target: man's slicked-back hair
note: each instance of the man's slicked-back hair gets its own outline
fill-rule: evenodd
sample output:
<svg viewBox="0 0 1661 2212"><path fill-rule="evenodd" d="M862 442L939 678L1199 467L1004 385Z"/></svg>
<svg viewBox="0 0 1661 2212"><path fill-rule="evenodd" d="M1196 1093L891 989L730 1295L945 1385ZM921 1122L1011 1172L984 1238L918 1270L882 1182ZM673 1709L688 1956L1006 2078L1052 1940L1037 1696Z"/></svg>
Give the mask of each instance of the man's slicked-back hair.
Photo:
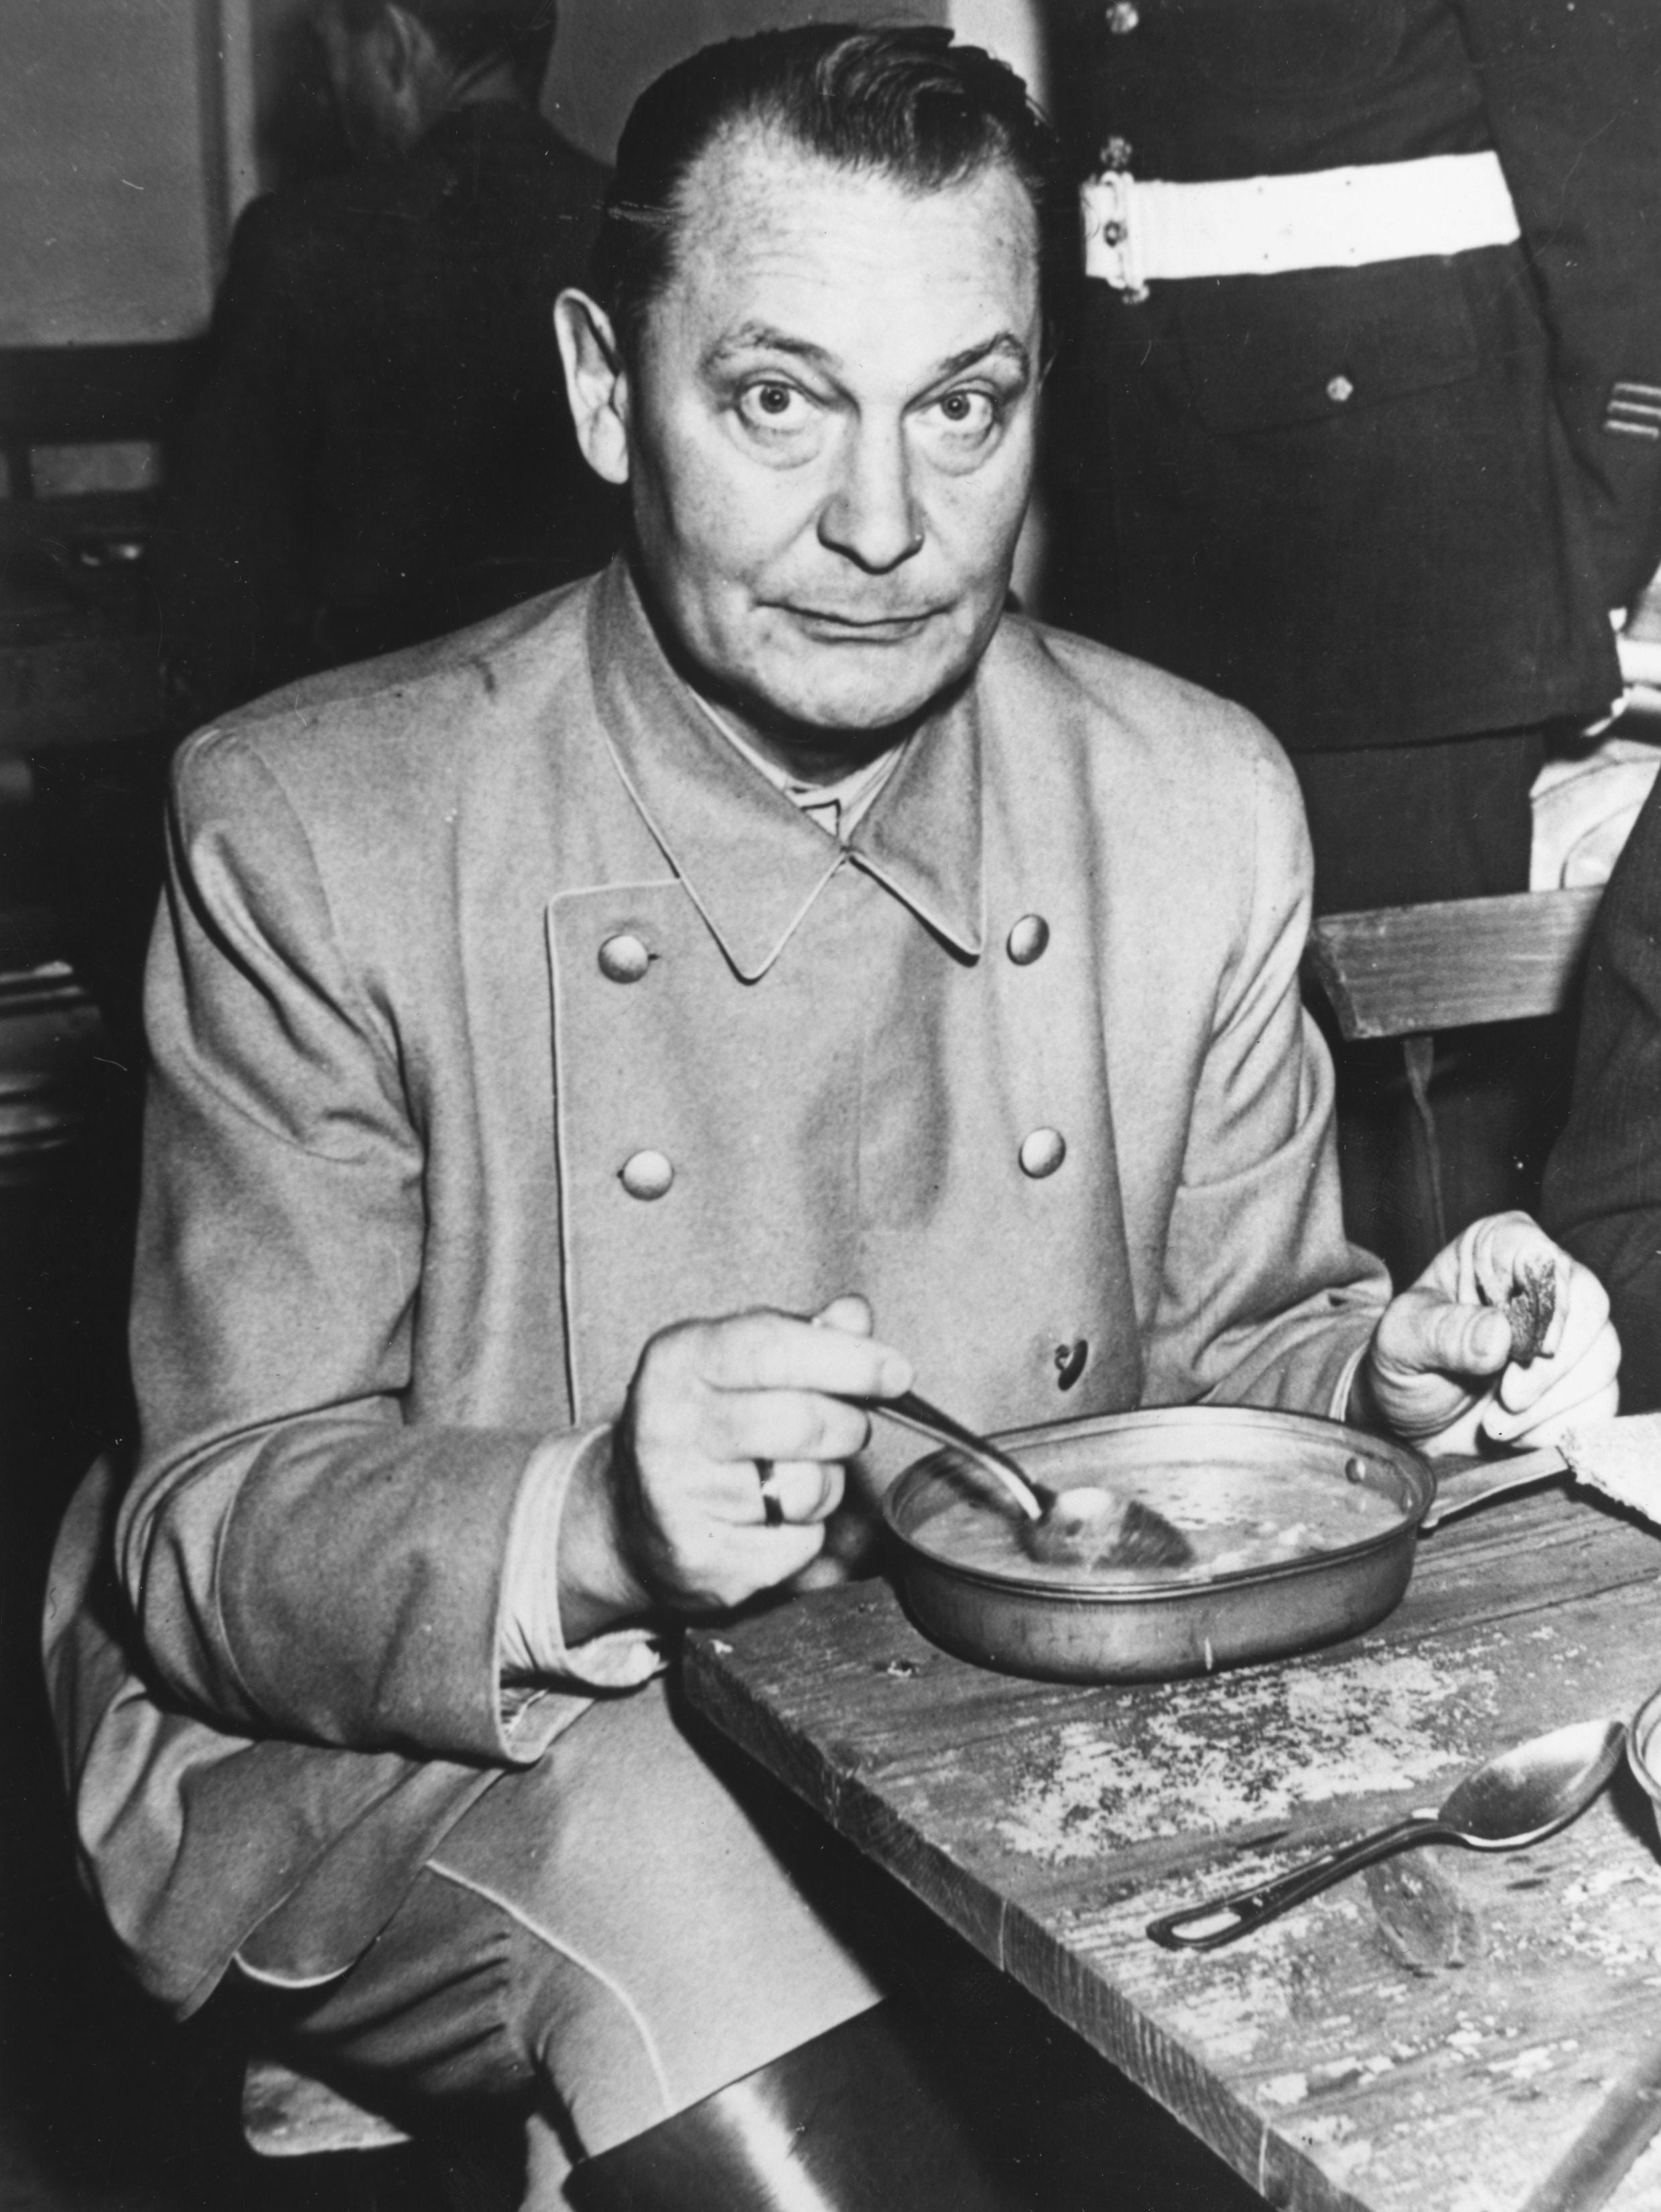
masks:
<svg viewBox="0 0 1661 2212"><path fill-rule="evenodd" d="M609 314L626 359L636 360L648 311L671 280L688 178L715 143L749 128L777 137L837 167L886 178L916 193L950 188L997 167L1010 170L1029 196L1037 222L1046 355L1052 355L1071 322L1081 279L1082 252L1077 197L1056 137L1011 68L978 48L954 44L950 30L931 27L872 29L844 24L816 24L757 33L707 46L660 76L637 100L623 132L590 273L593 293Z"/></svg>

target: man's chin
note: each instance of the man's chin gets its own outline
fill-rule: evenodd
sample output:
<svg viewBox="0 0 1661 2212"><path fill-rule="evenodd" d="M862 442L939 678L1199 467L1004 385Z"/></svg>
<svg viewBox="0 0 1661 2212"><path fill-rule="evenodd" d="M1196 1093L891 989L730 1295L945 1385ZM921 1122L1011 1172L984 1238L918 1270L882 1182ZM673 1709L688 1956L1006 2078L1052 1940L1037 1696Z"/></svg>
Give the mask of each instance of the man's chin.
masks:
<svg viewBox="0 0 1661 2212"><path fill-rule="evenodd" d="M813 667L818 653L798 650L785 666L758 670L756 690L770 715L808 731L874 734L915 722L958 684L977 657L971 653L919 656L906 664L893 647L837 647L827 648L838 657L838 665L826 671ZM856 655L866 665L855 669L844 664Z"/></svg>

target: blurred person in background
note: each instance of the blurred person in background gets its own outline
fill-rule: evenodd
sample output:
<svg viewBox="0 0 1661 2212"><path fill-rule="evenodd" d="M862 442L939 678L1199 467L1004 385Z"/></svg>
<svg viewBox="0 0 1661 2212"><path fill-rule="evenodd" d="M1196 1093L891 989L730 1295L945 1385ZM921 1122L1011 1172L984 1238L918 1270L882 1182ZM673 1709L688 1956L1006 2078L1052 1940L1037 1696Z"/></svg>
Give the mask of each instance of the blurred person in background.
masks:
<svg viewBox="0 0 1661 2212"><path fill-rule="evenodd" d="M580 459L563 394L551 313L558 290L583 276L606 179L603 167L557 135L536 110L557 27L551 0L321 0L313 20L356 167L256 200L240 220L214 318L204 380L181 436L155 562L176 727L186 728L294 677L439 635L601 565L615 541L614 505Z"/></svg>
<svg viewBox="0 0 1661 2212"><path fill-rule="evenodd" d="M1311 821L1318 912L1516 891L1530 886L1530 787L1553 742L1605 714L1622 688L1609 617L1632 605L1661 556L1661 281L1653 246L1661 207L1661 12L1642 0L1548 9L1510 0L1053 0L1047 11L1061 122L1084 193L1089 301L1068 404L1056 408L1063 545L1056 617L1250 707L1293 755ZM1567 1067L1534 1027L1441 1054L1435 1084L1450 1233L1477 1212L1529 1199L1542 1100ZM1395 1046L1353 1047L1341 1065L1351 1231L1411 1273L1436 1242L1425 1212L1394 1211L1418 1182L1406 1147Z"/></svg>

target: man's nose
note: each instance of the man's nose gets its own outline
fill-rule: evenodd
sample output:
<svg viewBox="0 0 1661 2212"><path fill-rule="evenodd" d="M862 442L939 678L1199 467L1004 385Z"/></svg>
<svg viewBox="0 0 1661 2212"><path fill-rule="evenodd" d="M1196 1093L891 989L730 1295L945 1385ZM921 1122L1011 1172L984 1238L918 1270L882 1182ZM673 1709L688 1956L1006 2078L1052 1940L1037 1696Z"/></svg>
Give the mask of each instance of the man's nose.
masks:
<svg viewBox="0 0 1661 2212"><path fill-rule="evenodd" d="M821 510L818 532L821 542L874 574L891 571L921 549L925 533L913 492L909 458L900 428L861 424L849 442L838 483Z"/></svg>

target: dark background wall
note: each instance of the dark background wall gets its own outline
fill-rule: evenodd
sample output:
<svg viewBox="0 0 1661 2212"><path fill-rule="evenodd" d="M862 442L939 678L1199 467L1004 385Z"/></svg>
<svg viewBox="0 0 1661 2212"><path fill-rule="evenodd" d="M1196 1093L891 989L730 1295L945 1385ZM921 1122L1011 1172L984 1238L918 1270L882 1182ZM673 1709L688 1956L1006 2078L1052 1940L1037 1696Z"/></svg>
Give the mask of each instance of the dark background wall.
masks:
<svg viewBox="0 0 1661 2212"><path fill-rule="evenodd" d="M206 319L213 268L223 239L225 202L215 0L5 0L0 9L0 346L137 342L187 336Z"/></svg>
<svg viewBox="0 0 1661 2212"><path fill-rule="evenodd" d="M344 158L306 22L308 0L0 0L0 347L145 342L190 337L204 325L231 218L252 192ZM544 106L568 137L606 159L633 98L663 67L707 41L779 22L828 15L885 21L948 21L1034 74L1036 0L566 0Z"/></svg>

